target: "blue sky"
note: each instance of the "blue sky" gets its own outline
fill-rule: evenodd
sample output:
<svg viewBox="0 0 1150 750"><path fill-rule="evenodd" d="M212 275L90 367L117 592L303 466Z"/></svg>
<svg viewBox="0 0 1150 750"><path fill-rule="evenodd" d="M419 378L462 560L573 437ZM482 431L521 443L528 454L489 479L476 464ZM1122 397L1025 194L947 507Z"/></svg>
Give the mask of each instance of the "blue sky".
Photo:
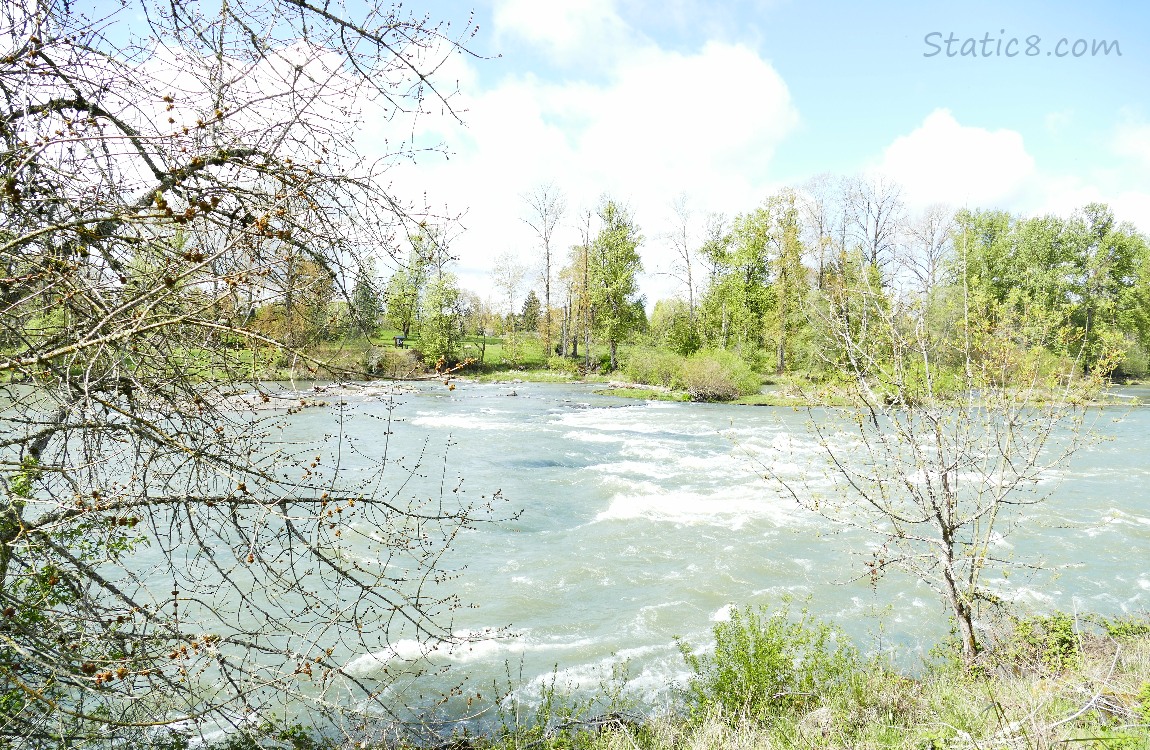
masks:
<svg viewBox="0 0 1150 750"><path fill-rule="evenodd" d="M672 198L685 192L696 211L745 212L781 186L801 184L818 173L883 173L902 183L911 212L933 202L1034 213L1065 213L1095 199L1111 203L1120 217L1150 231L1150 4L1107 2L938 3L754 1L710 3L693 0L485 0L478 4L436 3L433 13L462 23L473 7L480 30L470 48L487 59L460 58L445 75L460 80L463 128L433 117L421 120L424 137L445 139L452 154L449 162L430 158L396 176L454 210L467 210L455 247L465 283L481 292L490 286L484 275L494 257L508 250L529 261L538 255L523 222L522 192L550 180L565 190L571 209L563 240L576 241L576 212L608 193L630 204L644 233L645 289L650 300L673 293L668 280L657 273L670 265L668 243L659 236L670 227ZM1092 55L1094 40L1118 45Z"/></svg>
<svg viewBox="0 0 1150 750"><path fill-rule="evenodd" d="M462 28L473 11L480 32L467 45L477 56L455 55L439 72L440 83L460 90L455 102L463 123L436 114L419 117L414 133L422 143L445 142L450 158L431 153L388 174L397 193L461 218L452 246L464 284L485 295L493 294L489 273L496 256L510 252L531 266L540 255L525 218L524 193L548 181L565 191L570 209L557 239L561 249L578 241L579 211L593 208L606 193L630 206L645 237L643 288L650 302L675 293L669 277L671 202L685 193L701 230L703 215L716 210L731 216L750 209L782 186L798 186L819 173L884 175L900 183L911 213L931 203L1004 209L1020 213L1066 213L1091 201L1108 201L1120 217L1150 233L1150 2L936 2L749 0L719 3L688 0L438 0L412 9ZM358 142L369 157L385 140L412 134L411 124L368 118ZM1095 41L1111 44L1109 54L1090 52ZM956 40L951 57L941 48L952 34Z"/></svg>

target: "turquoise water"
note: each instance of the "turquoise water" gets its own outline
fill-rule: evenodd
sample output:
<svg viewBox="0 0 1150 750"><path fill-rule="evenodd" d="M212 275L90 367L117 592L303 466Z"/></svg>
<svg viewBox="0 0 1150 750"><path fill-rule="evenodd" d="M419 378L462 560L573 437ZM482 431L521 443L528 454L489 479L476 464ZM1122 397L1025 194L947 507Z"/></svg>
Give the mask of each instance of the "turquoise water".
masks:
<svg viewBox="0 0 1150 750"><path fill-rule="evenodd" d="M442 480L449 494L458 483L472 496L501 492L510 507L522 509L521 519L467 532L457 542L448 563L467 569L445 585L479 607L456 612L453 627L459 634L501 629L502 636L459 649L440 648L429 657L482 685L501 683L528 699L553 678L563 685L593 692L615 664L627 661L633 695L655 704L684 672L675 636L701 646L732 604L777 604L787 599L843 626L865 651L889 651L912 668L947 629L947 612L932 590L907 576L889 575L874 586L860 577L874 539L803 511L779 487L762 478L764 461L785 480L807 488L831 487L826 465L808 432L808 420L829 417L790 409L636 401L594 395L593 386L542 384L459 384L451 391L439 383L421 384L417 393L397 397L396 422L385 423L386 399L348 395L346 428L363 456L344 455L346 472L384 451L408 465L424 450L420 473L403 488L414 497L435 495ZM1099 411L1094 428L1107 439L1085 447L1042 481L1049 500L1024 510L1025 516L997 546L1001 555L1044 565L1042 571L987 572L993 591L1029 611L1074 610L1109 614L1150 609L1150 465L1147 461L1150 408ZM401 639L378 652L348 655L349 670L367 677L395 661L421 652L415 641ZM316 409L292 417L300 435L332 432L332 410ZM396 483L407 477L397 466L387 470Z"/></svg>

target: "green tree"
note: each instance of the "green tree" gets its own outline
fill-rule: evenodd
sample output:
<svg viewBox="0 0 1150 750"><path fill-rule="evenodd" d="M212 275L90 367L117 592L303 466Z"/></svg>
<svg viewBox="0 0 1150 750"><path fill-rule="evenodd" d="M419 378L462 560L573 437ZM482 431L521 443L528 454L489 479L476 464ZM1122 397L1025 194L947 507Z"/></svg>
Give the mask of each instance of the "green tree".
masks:
<svg viewBox="0 0 1150 750"><path fill-rule="evenodd" d="M768 286L769 262L769 245L773 228L770 211L764 206L747 213L736 216L728 239L707 245L707 249L713 268L711 283L703 301L705 316L710 325L707 340L717 347L757 350L763 347L771 301Z"/></svg>
<svg viewBox="0 0 1150 750"><path fill-rule="evenodd" d="M1064 335L1043 345L1054 355L1079 358L1087 372L1100 364L1115 366L1118 362L1111 356L1116 349L1145 346L1146 319L1150 316L1143 279L1148 256L1147 243L1130 225L1117 223L1108 207L1093 203L1068 219L1053 216L1018 218L999 212L960 212L956 220L954 271L955 283L968 290L979 315L993 319L1004 311L1017 315L1031 309L1060 320L1065 326Z"/></svg>
<svg viewBox="0 0 1150 750"><path fill-rule="evenodd" d="M569 264L561 269L559 276L565 295L561 328L561 356L579 357L579 340L586 341L585 354L590 361L591 303L590 299L588 251L589 241L569 248Z"/></svg>
<svg viewBox="0 0 1150 750"><path fill-rule="evenodd" d="M700 348L701 342L697 329L691 318L689 303L681 299L661 300L656 303L651 316L650 325L650 340L655 346L668 349L682 356L689 356Z"/></svg>
<svg viewBox="0 0 1150 750"><path fill-rule="evenodd" d="M534 331L538 329L542 320L541 315L542 309L540 301L534 290L530 290L524 300L520 316L520 328L525 331Z"/></svg>
<svg viewBox="0 0 1150 750"><path fill-rule="evenodd" d="M384 293L384 301L386 309L386 321L388 326L400 330L405 338L410 336L412 327L419 321L421 300L428 276L428 263L414 253L409 264L396 270L389 280Z"/></svg>
<svg viewBox="0 0 1150 750"><path fill-rule="evenodd" d="M447 364L453 364L458 361L463 332L464 315L461 308L462 294L454 274L449 272L444 272L432 278L427 285L422 304L424 315L420 339L420 349L427 360L436 361L441 359Z"/></svg>
<svg viewBox="0 0 1150 750"><path fill-rule="evenodd" d="M610 366L613 371L618 368L617 347L635 328L639 321L635 305L638 293L636 275L643 269L638 249L642 241L639 231L628 212L610 199L604 199L598 212L602 227L589 249L590 291L596 329L608 342L610 354Z"/></svg>
<svg viewBox="0 0 1150 750"><path fill-rule="evenodd" d="M803 307L809 286L808 273L802 262L804 249L800 237L801 230L796 192L788 189L768 198L768 209L773 218L773 225L770 239L771 257L769 262L772 287L773 306L771 327L776 346L776 374L782 374L787 368L787 355L794 347L793 341L795 330L806 322Z"/></svg>
<svg viewBox="0 0 1150 750"><path fill-rule="evenodd" d="M356 275L355 283L353 287L350 306L349 332L371 337L379 326L381 317L384 312L383 297L377 279L366 270Z"/></svg>
<svg viewBox="0 0 1150 750"><path fill-rule="evenodd" d="M1128 338L1132 343L1138 340L1142 321L1147 315L1142 296L1137 293L1141 267L1149 261L1146 242L1130 224L1118 224L1108 206L1095 203L1086 206L1068 222L1065 231L1070 263L1069 296L1071 305L1070 316L1084 343L1083 366L1088 372L1102 363L1109 367L1118 363L1108 356L1114 349L1125 349Z"/></svg>

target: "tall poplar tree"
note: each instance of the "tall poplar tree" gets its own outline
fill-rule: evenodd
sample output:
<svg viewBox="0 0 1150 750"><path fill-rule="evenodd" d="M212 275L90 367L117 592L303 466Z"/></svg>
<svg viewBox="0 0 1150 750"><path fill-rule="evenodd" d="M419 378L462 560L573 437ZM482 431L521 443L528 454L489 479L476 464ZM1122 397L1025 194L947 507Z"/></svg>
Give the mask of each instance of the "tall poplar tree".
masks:
<svg viewBox="0 0 1150 750"><path fill-rule="evenodd" d="M602 227L590 249L591 298L595 309L596 328L608 342L610 353L610 366L613 371L618 366L617 346L634 328L638 320L635 303L639 299L636 276L642 269L642 262L637 249L643 240L629 212L610 199L604 199L598 211Z"/></svg>

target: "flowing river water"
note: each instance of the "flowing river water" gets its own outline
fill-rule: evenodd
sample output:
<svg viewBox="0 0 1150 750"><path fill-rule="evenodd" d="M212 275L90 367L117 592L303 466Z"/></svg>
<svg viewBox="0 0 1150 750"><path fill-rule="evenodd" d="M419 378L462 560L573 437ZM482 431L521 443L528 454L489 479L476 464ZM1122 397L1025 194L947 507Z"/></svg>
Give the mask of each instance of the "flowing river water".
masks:
<svg viewBox="0 0 1150 750"><path fill-rule="evenodd" d="M454 390L429 382L400 397L391 424L385 400L351 400L355 431L365 454L381 450L386 436L389 455L427 452L423 462L430 487L446 465L448 493L460 478L472 494L500 493L523 512L520 519L464 533L454 545L451 561L467 569L445 585L479 607L458 611L454 625L462 633L505 627L504 636L458 649L443 648L432 657L481 684L501 683L529 697L551 682L593 692L616 664L628 663L629 691L650 705L657 704L686 672L674 638L702 647L732 605L793 603L841 626L865 652L887 651L911 670L948 631L946 609L930 588L906 576L889 575L874 586L862 574L874 539L809 514L762 476L764 456L774 455L772 471L808 488L830 479L807 423L826 415L784 408L653 402L596 395L592 384L459 384ZM1150 610L1150 408L1100 410L1094 428L1105 439L1088 445L1044 480L1050 496L1043 504L1021 509L1026 518L998 543L999 553L1023 562L1041 562L1041 571L987 571L992 591L1033 614L1059 610L1112 614ZM420 649L414 641L401 641L380 652L351 656L348 667L364 676ZM299 437L331 433L331 412L314 408L291 418ZM1126 394L1150 397L1150 388Z"/></svg>

